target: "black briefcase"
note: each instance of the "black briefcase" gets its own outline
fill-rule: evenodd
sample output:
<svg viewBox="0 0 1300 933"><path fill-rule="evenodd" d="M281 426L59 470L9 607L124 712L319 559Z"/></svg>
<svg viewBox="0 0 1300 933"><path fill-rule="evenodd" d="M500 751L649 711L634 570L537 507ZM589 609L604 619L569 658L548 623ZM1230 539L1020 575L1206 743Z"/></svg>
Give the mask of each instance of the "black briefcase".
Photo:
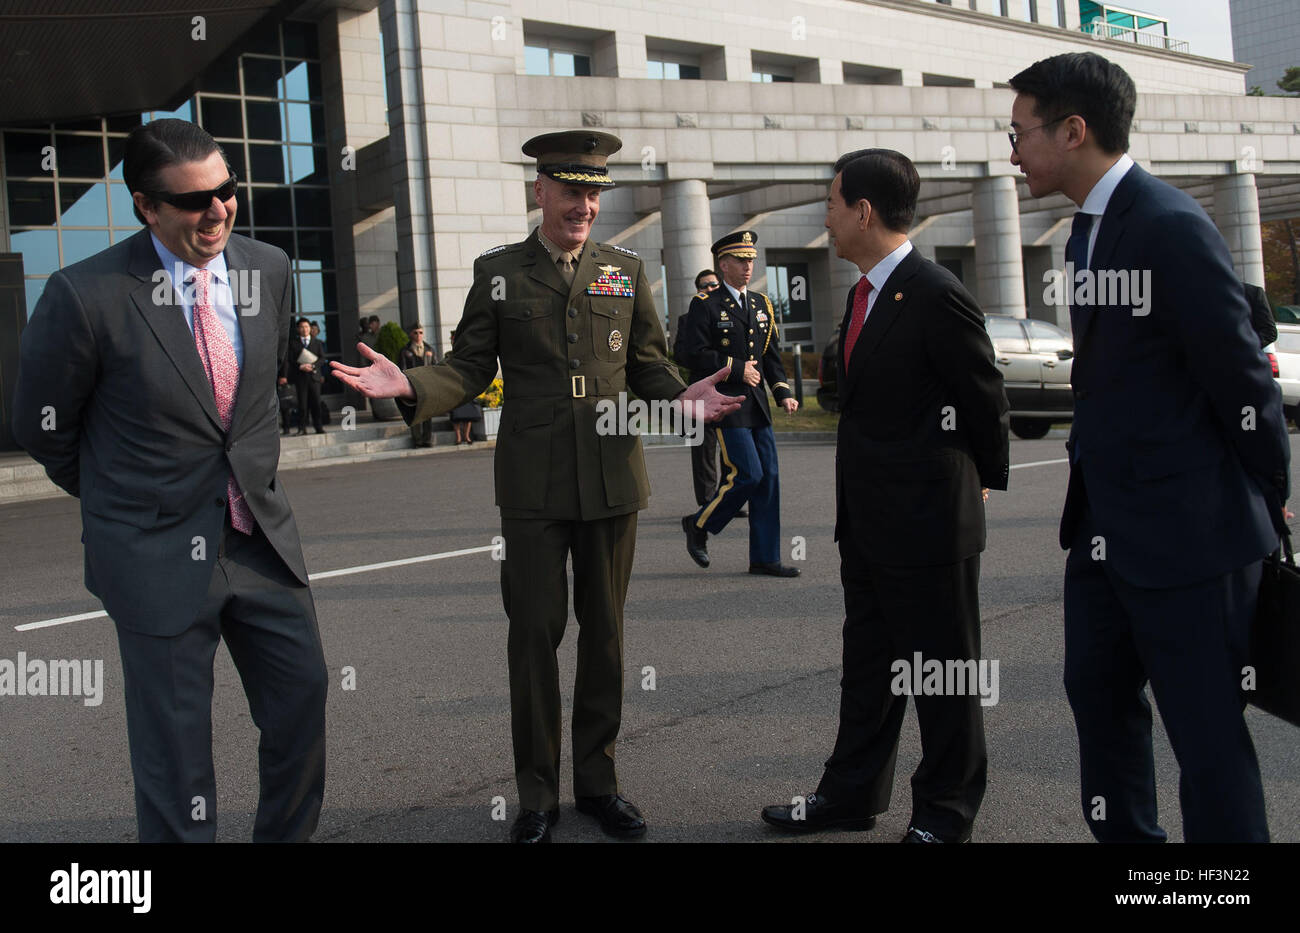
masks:
<svg viewBox="0 0 1300 933"><path fill-rule="evenodd" d="M1282 548L1264 561L1256 616L1251 634L1250 657L1255 677L1254 688L1244 691L1248 703L1300 727L1300 568L1296 565L1289 529L1282 537Z"/></svg>

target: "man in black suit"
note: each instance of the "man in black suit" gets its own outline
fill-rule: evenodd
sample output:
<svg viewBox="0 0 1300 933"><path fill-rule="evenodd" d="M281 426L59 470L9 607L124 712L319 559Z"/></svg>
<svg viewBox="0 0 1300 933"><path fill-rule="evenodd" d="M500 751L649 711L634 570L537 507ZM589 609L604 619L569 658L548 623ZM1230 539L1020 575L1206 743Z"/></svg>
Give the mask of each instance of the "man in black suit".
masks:
<svg viewBox="0 0 1300 933"><path fill-rule="evenodd" d="M924 756L912 777L912 816L903 842L966 842L985 789L987 767L980 694L971 674L980 664L979 555L985 546L984 488L1006 489L1009 469L1009 408L979 307L957 280L943 268L919 256L908 239L921 180L908 158L891 150L871 149L848 153L836 163L825 222L839 254L865 273L849 294L838 363L841 410L836 459L837 529L846 610L839 732L817 791L792 805L766 806L762 819L783 830L870 829L890 802L903 711L921 671L936 663L965 675L915 695Z"/></svg>
<svg viewBox="0 0 1300 933"><path fill-rule="evenodd" d="M701 430L699 443L691 446L692 475L695 498L698 506L702 507L717 495L719 474L718 463L718 444L716 431L706 428ZM678 320L673 351L675 362L688 368L691 382L696 381L712 373L701 374L691 359L684 338L688 313L683 313ZM711 293L721 286L717 273L711 269L705 269L698 273L694 281L697 291L695 298L707 299Z"/></svg>
<svg viewBox="0 0 1300 933"><path fill-rule="evenodd" d="M81 500L86 588L99 597L116 627L122 659L128 732L140 842L213 841L217 827L210 710L216 645L224 637L243 683L259 731L260 794L254 841L306 841L316 827L324 791L326 669L294 515L277 477L276 382L288 339L293 303L289 260L282 250L231 233L236 210L236 181L217 142L195 124L165 118L134 130L126 144L123 175L145 230L51 276L23 335L12 432L59 486Z"/></svg>
<svg viewBox="0 0 1300 933"><path fill-rule="evenodd" d="M311 418L315 433L323 433L321 413L321 385L324 380L323 372L325 351L321 341L310 335L311 321L304 317L297 321L297 335L289 342L283 362L281 379L287 378L296 390L299 425L298 435L305 435L308 413Z"/></svg>
<svg viewBox="0 0 1300 933"><path fill-rule="evenodd" d="M1289 482L1289 449L1279 392L1253 330L1241 283L1223 238L1194 198L1144 172L1126 153L1136 101L1135 85L1122 69L1093 53L1054 55L1012 77L1012 164L1020 167L1035 198L1061 192L1080 206L1066 252L1072 300L1074 417L1068 446L1071 471L1060 531L1060 545L1069 550L1064 581L1065 684L1079 733L1082 807L1089 827L1099 841L1163 841L1157 818L1148 680L1178 761L1184 837L1187 841L1267 841L1268 835L1259 767L1243 714L1242 685L1263 557L1278 546ZM1083 286L1104 278L1131 283L1109 295Z"/></svg>
<svg viewBox="0 0 1300 933"><path fill-rule="evenodd" d="M706 296L693 299L676 344L694 370L712 372L725 368L729 374L718 391L743 399L739 410L723 418L715 430L724 472L715 495L693 514L681 518L689 556L700 566L708 568L707 536L719 534L747 503L749 507L749 573L787 578L799 576L799 569L780 563L780 507L778 462L767 389L788 414L796 411L799 405L785 379L775 312L768 297L748 287L756 254L757 233L742 229L721 238L711 248L724 285Z"/></svg>

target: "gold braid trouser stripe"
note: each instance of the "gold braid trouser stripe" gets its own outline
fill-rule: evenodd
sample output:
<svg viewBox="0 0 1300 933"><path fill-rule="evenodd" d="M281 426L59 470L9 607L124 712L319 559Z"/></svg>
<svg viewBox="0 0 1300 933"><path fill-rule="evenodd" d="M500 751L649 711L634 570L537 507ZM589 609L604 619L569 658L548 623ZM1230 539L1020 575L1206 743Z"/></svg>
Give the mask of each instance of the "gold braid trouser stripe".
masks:
<svg viewBox="0 0 1300 933"><path fill-rule="evenodd" d="M716 428L721 459L728 471L725 483L721 485L714 499L704 508L696 522L696 527L702 529L710 516L719 504L724 496L733 488L738 470L729 458L723 436L722 428Z"/></svg>

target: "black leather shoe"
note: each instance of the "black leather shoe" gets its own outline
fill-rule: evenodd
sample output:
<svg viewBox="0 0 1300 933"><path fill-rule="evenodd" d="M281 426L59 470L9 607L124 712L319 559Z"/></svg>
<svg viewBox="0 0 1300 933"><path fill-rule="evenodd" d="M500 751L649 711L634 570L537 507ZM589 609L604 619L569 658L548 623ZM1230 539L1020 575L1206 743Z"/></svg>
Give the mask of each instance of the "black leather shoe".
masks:
<svg viewBox="0 0 1300 933"><path fill-rule="evenodd" d="M531 810L523 810L513 823L510 833L510 842L515 843L551 843L550 828L559 822L559 812L558 808L546 812Z"/></svg>
<svg viewBox="0 0 1300 933"><path fill-rule="evenodd" d="M836 803L817 793L811 793L806 796L801 820L795 817L796 809L794 805L779 805L763 807L762 819L769 824L784 830L796 832L811 832L832 829L863 831L872 829L876 823L876 817L863 811L860 807Z"/></svg>
<svg viewBox="0 0 1300 933"><path fill-rule="evenodd" d="M622 838L632 838L642 836L646 831L646 821L636 806L619 794L590 797L577 797L575 801L577 811L596 817L604 833Z"/></svg>
<svg viewBox="0 0 1300 933"><path fill-rule="evenodd" d="M735 513L735 517L744 518L748 518L748 512L746 508L741 508Z"/></svg>
<svg viewBox="0 0 1300 933"><path fill-rule="evenodd" d="M910 826L900 842L906 844L924 844L952 842L961 843L970 842L970 835L969 831L961 838L954 840L945 840L927 831L919 829L914 826Z"/></svg>
<svg viewBox="0 0 1300 933"><path fill-rule="evenodd" d="M749 568L749 574L767 575L779 577L796 577L800 575L800 569L777 563L751 564Z"/></svg>
<svg viewBox="0 0 1300 933"><path fill-rule="evenodd" d="M305 428L304 429L300 429L296 432L296 436L306 436L308 432Z"/></svg>
<svg viewBox="0 0 1300 933"><path fill-rule="evenodd" d="M707 531L696 528L693 514L682 518L682 527L687 537L687 549L688 553L695 563L704 569L710 566L710 560L707 550Z"/></svg>

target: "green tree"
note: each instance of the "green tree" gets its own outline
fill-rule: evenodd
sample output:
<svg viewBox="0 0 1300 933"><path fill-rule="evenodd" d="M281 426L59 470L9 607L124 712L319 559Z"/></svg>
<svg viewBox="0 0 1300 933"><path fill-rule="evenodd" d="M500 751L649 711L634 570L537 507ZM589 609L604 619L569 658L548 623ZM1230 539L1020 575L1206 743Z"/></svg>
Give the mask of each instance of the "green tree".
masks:
<svg viewBox="0 0 1300 933"><path fill-rule="evenodd" d="M1300 66L1292 66L1287 68L1282 78L1277 81L1277 86L1283 91L1289 94L1295 94L1300 95Z"/></svg>

